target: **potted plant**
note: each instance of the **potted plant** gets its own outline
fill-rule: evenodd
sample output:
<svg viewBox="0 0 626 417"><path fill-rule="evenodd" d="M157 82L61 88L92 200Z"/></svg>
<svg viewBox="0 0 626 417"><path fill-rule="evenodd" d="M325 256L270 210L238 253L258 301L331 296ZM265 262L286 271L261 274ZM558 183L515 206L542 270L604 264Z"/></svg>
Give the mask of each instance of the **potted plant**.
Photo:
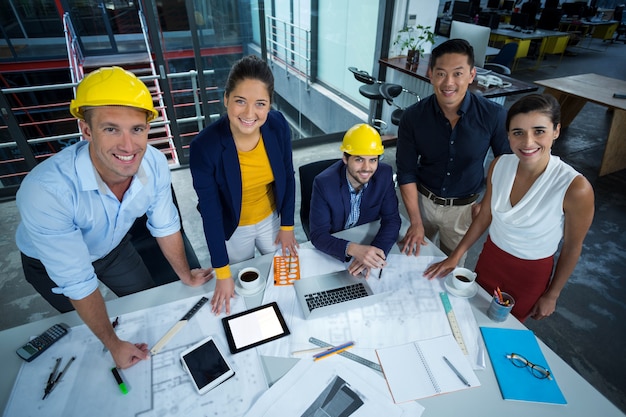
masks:
<svg viewBox="0 0 626 417"><path fill-rule="evenodd" d="M393 43L394 46L399 45L402 51L407 50L407 65L417 65L419 58L423 56L424 52L424 45L428 42L432 45L435 41L435 34L431 30L431 26L418 25L414 26L407 26L398 31L396 38Z"/></svg>

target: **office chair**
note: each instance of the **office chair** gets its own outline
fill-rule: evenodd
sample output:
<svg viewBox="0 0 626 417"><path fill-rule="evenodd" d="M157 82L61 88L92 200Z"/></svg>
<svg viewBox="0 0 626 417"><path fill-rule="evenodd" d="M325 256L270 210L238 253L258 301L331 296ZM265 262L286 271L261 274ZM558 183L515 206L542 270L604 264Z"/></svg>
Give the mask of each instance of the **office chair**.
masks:
<svg viewBox="0 0 626 417"><path fill-rule="evenodd" d="M308 240L310 240L310 216L310 202L312 194L314 178L320 173L340 159L328 159L312 162L299 167L301 201L300 208L300 216L302 227Z"/></svg>
<svg viewBox="0 0 626 417"><path fill-rule="evenodd" d="M518 43L514 42L511 42L504 45L501 49L499 53L488 62L484 64L484 69L488 69L501 74L510 75L511 71L512 65L516 56L518 48Z"/></svg>
<svg viewBox="0 0 626 417"><path fill-rule="evenodd" d="M375 108L375 101L381 101L385 98L380 94L379 87L382 83L367 72L354 67L348 67L348 70L353 73L354 77L358 81L365 84L359 87L359 93L363 96L371 100L370 102L368 118L368 124L376 128L379 132L385 128L387 124L382 120L374 118Z"/></svg>
<svg viewBox="0 0 626 417"><path fill-rule="evenodd" d="M136 220L128 233L131 235L131 242L141 257L155 283L159 285L177 281L179 278L163 254L155 238L150 233L146 225L147 217L145 214ZM179 213L179 217L181 222L181 232L188 263L191 269L200 268L200 264L193 248L183 229L182 223L182 219L174 190L172 186L172 196L176 207Z"/></svg>
<svg viewBox="0 0 626 417"><path fill-rule="evenodd" d="M389 105L395 107L391 115L391 120L392 124L398 126L400 122L403 113L405 109L394 102L394 99L404 92L412 95L416 97L416 102L420 101L420 98L418 94L412 91L408 90L404 88L400 85L391 83L382 83L380 86L380 92L381 94Z"/></svg>

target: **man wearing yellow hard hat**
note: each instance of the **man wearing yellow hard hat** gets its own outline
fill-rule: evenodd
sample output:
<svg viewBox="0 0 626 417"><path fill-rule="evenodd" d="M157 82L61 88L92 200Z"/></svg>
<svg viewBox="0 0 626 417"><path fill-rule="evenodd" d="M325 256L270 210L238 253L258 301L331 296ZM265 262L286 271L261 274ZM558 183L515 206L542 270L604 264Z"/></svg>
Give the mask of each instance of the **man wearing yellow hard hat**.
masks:
<svg viewBox="0 0 626 417"><path fill-rule="evenodd" d="M78 85L75 99L71 101L70 112L77 117L84 140L66 148L37 166L24 179L15 199L22 218L16 234L16 242L21 252L23 269L27 280L51 305L61 312L76 310L83 320L111 353L118 367L126 368L148 357L147 344L122 341L117 337L109 319L103 298L98 288L98 279L119 296L125 295L155 286L148 270L131 243L127 233L137 218L147 214L147 227L175 272L184 283L193 286L201 285L211 278L211 269L190 269L185 254L178 213L172 199L170 171L165 157L161 152L147 144L149 122L158 115L148 88L133 74L118 67L105 67L90 73Z"/></svg>
<svg viewBox="0 0 626 417"><path fill-rule="evenodd" d="M378 269L386 266L386 256L396 242L401 224L391 166L379 162L384 150L379 132L367 124L357 124L348 130L344 136L340 150L344 152L342 159L325 170L314 179L310 213L310 229L311 241L316 248L343 261L351 261L348 269L352 275L363 274L368 277L371 269ZM381 220L380 229L372 241L367 244L363 242L352 242L332 236L333 233L376 220Z"/></svg>

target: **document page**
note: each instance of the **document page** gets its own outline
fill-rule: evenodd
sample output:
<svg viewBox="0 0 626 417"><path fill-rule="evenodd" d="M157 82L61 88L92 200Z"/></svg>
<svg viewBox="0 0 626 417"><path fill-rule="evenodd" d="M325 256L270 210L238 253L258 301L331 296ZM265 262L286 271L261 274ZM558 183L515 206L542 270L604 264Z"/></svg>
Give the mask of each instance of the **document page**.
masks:
<svg viewBox="0 0 626 417"><path fill-rule="evenodd" d="M400 403L477 386L481 385L470 364L460 349L453 336L448 335L439 337L376 350L385 377L395 403ZM470 385L467 386L463 379Z"/></svg>

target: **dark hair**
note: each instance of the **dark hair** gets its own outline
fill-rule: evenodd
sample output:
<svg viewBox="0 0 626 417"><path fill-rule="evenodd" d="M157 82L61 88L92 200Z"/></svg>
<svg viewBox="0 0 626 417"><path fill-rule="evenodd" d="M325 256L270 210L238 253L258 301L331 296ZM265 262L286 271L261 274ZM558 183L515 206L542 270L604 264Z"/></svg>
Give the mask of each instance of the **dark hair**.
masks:
<svg viewBox="0 0 626 417"><path fill-rule="evenodd" d="M465 39L450 39L442 43L433 49L431 53L430 68L431 70L435 68L435 65L438 58L445 54L457 53L467 56L470 68L474 68L474 51L472 46Z"/></svg>
<svg viewBox="0 0 626 417"><path fill-rule="evenodd" d="M254 55L248 55L237 61L232 67L229 73L225 88L225 95L228 97L232 91L236 88L239 83L245 79L257 80L263 82L266 86L271 102L274 90L274 77L267 63L260 58Z"/></svg>
<svg viewBox="0 0 626 417"><path fill-rule="evenodd" d="M531 94L522 97L511 106L508 111L506 121L506 130L508 131L510 126L510 122L513 117L519 114L524 114L532 112L539 112L546 115L550 119L553 124L553 128L556 129L557 125L560 123L561 115L560 105L554 96L547 94Z"/></svg>

